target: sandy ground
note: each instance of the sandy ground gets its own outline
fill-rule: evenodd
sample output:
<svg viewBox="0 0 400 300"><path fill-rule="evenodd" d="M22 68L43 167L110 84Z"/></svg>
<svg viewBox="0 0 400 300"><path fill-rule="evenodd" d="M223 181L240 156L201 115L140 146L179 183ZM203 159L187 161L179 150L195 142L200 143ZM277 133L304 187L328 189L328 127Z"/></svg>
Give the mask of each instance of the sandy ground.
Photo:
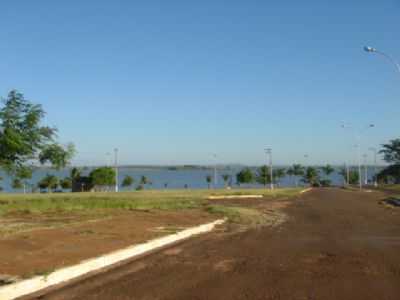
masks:
<svg viewBox="0 0 400 300"><path fill-rule="evenodd" d="M191 240L102 274L78 282L33 299L185 299L247 299L288 300L292 299L305 300L369 299L400 300L400 210L389 208L379 203L383 193L364 193L334 189L319 189L303 195L283 210L288 214L288 220L276 227L266 226L237 232L222 228L212 233Z"/></svg>

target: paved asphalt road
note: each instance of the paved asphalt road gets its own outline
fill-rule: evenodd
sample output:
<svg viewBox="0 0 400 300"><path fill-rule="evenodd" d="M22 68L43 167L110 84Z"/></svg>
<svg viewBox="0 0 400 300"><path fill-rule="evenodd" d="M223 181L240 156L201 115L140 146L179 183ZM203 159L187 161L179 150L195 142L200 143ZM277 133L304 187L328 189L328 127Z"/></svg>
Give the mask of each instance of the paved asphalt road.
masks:
<svg viewBox="0 0 400 300"><path fill-rule="evenodd" d="M287 222L275 228L267 227L240 232L233 232L221 229L213 233L196 238L174 247L133 262L103 274L98 275L33 299L172 299L216 299L317 300L369 299L378 300L400 300L400 208L390 209L378 203L384 194L378 193L364 193L334 189L317 189L296 199L285 211L289 217Z"/></svg>

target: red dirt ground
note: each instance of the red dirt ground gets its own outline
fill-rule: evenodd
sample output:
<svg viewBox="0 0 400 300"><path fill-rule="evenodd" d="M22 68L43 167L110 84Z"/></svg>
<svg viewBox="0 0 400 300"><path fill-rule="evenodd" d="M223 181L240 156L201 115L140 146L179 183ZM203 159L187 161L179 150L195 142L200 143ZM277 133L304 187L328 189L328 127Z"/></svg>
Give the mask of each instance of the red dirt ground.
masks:
<svg viewBox="0 0 400 300"><path fill-rule="evenodd" d="M289 217L288 221L275 228L269 227L254 228L244 232L228 232L221 230L193 239L163 251L95 276L71 284L67 286L30 299L165 299L184 300L191 299L306 300L400 300L400 210L386 207L378 203L384 194L378 193L365 193L332 189L317 189L302 196L285 210Z"/></svg>
<svg viewBox="0 0 400 300"><path fill-rule="evenodd" d="M189 227L209 222L217 217L198 210L174 211L131 212L122 212L108 219L94 221L77 224L69 224L60 228L37 229L27 232L23 232L4 238L0 238L0 275L16 275L22 277L29 277L33 275L47 273L64 266L75 264L85 259L91 258L164 235L169 234L180 227ZM167 230L160 230L160 227L166 227Z"/></svg>

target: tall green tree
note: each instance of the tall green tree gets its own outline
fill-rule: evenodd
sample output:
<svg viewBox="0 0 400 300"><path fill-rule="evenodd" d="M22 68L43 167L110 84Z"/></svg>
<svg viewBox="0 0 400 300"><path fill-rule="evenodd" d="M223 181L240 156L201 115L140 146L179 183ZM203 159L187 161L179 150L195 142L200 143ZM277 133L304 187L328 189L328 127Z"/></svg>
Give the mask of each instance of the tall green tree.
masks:
<svg viewBox="0 0 400 300"><path fill-rule="evenodd" d="M302 165L298 164L294 164L287 170L287 174L290 176L294 177L295 186L297 187L298 185L298 178L304 175L305 169Z"/></svg>
<svg viewBox="0 0 400 300"><path fill-rule="evenodd" d="M390 164L390 165L383 170L378 173L377 176L378 181L384 183L391 183L400 184L400 139L395 139L387 143L382 145L383 149L378 152L384 155L384 160Z"/></svg>
<svg viewBox="0 0 400 300"><path fill-rule="evenodd" d="M43 164L49 163L54 167L58 169L66 166L74 153L74 147L71 143L66 147L62 146L55 141L57 129L52 127L41 125L45 113L41 105L32 103L25 99L23 95L13 89L3 101L3 106L0 110L0 166L8 172L13 173L20 168L27 165L27 163L36 160Z"/></svg>
<svg viewBox="0 0 400 300"><path fill-rule="evenodd" d="M253 182L254 180L254 175L250 168L245 168L240 171L240 172L236 174L236 179L238 184L249 184Z"/></svg>
<svg viewBox="0 0 400 300"><path fill-rule="evenodd" d="M400 165L400 139L395 139L393 140L392 140L388 143L382 145L382 149L378 152L384 155L384 159L387 163L395 165Z"/></svg>

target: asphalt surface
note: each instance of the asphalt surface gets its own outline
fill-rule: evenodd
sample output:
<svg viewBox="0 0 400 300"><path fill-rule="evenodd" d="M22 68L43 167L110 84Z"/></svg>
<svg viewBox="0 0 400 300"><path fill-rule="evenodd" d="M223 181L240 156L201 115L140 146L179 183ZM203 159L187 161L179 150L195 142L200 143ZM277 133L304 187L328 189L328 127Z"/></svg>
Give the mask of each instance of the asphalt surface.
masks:
<svg viewBox="0 0 400 300"><path fill-rule="evenodd" d="M239 232L232 231L221 228L215 232L190 240L179 245L99 275L78 282L38 297L25 299L155 299L257 299L278 300L351 299L400 300L400 209L387 207L379 203L383 196L380 192L365 193L335 189L317 189L293 200L293 204L283 210L288 216L288 221L278 227L265 227Z"/></svg>

